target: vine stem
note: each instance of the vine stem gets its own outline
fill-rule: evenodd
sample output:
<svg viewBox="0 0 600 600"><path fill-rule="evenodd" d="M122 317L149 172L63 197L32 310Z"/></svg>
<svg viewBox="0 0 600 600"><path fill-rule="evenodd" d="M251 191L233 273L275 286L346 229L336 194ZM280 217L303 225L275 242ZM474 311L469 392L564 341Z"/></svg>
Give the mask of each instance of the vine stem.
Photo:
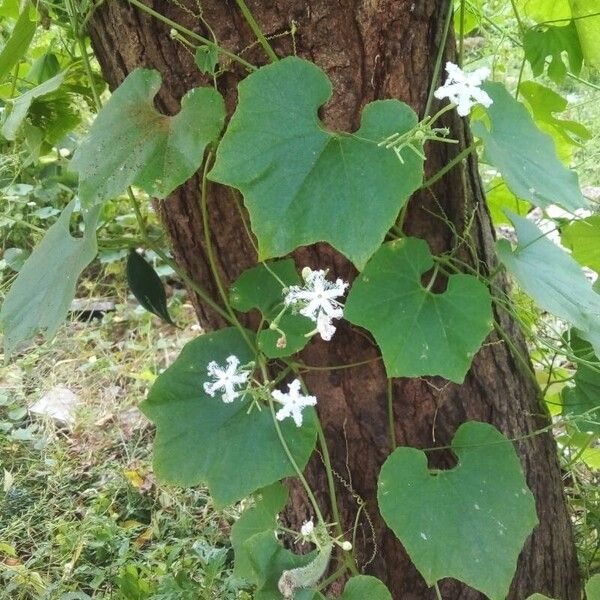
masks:
<svg viewBox="0 0 600 600"><path fill-rule="evenodd" d="M315 496L302 471L294 458L284 437L275 413L274 402L269 394L268 401L275 429L281 444L288 459L305 490L317 518L320 523L324 523L324 519ZM261 356L258 361L263 379L266 383L269 380L267 369Z"/></svg>
<svg viewBox="0 0 600 600"><path fill-rule="evenodd" d="M462 151L442 168L422 184L421 189L430 187L438 181L448 172L464 159L474 152L477 147L482 143L478 141L473 143Z"/></svg>
<svg viewBox="0 0 600 600"><path fill-rule="evenodd" d="M259 42L265 51L271 62L277 62L279 59L263 33L244 0L235 0L244 18Z"/></svg>
<svg viewBox="0 0 600 600"><path fill-rule="evenodd" d="M439 588L437 581L434 585L435 593L436 591L436 596L437 600L443 600L440 589Z"/></svg>
<svg viewBox="0 0 600 600"><path fill-rule="evenodd" d="M256 70L256 67L235 53L230 51L216 43L186 28L178 23L159 13L146 5L139 0L127 0L133 5L137 7L144 12L176 30L210 47L214 48L220 53L228 57L242 65L247 69L251 71Z"/></svg>
<svg viewBox="0 0 600 600"><path fill-rule="evenodd" d="M325 467L331 504L332 516L335 522L336 531L339 536L343 536L343 531L341 527L341 522L337 502L337 497L335 488L335 484L333 480L333 471L331 465L330 457L325 436L318 415L317 418L317 433L323 461ZM359 573L354 560L349 560L348 554L344 553L344 562L347 568L355 575L359 575Z"/></svg>
<svg viewBox="0 0 600 600"><path fill-rule="evenodd" d="M424 117L429 114L433 102L435 87L436 86L441 69L441 65L449 31L453 16L453 0L449 0L448 5L448 9L445 20L442 36L437 54L432 78L424 113Z"/></svg>
<svg viewBox="0 0 600 600"><path fill-rule="evenodd" d="M217 265L211 240L207 201L208 183L207 174L210 167L213 155L210 151L205 161L202 175L200 201L206 250L209 266L219 294L226 311L229 315L229 319L239 331L244 340L254 352L255 350L254 344L250 339L245 329L239 321L230 303L222 282Z"/></svg>
<svg viewBox="0 0 600 600"><path fill-rule="evenodd" d="M462 69L464 62L464 39L465 31L465 0L461 0L460 4L459 25L459 47L458 66Z"/></svg>

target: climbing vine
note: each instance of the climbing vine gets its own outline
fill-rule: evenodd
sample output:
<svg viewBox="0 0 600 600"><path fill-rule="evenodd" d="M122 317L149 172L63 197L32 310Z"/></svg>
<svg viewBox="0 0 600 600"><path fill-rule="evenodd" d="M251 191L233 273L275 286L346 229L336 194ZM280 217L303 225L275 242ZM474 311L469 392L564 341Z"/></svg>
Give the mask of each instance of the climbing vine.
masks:
<svg viewBox="0 0 600 600"><path fill-rule="evenodd" d="M262 67L163 16L138 0L130 5L169 26L173 38L194 52L198 67L215 85L188 90L175 117L160 114L152 103L162 81L158 72L141 68L131 73L102 106L85 45L84 26L90 15L86 7L67 0L65 8L76 35L97 116L69 164L79 177L79 192L22 267L0 311L6 356L38 332L54 336L75 292L75 279L95 256L97 223L103 206L113 197L126 193L136 213L144 243L157 251L228 327L196 337L157 380L141 408L156 425L154 469L161 480L183 486L205 484L218 507L252 496L255 500L232 529L236 574L255 588L255 598L318 599L336 578L348 578L342 599L391 599L383 582L362 574L354 552L356 531L342 531L326 440L317 415L326 398L314 396L302 377L307 368L297 354L315 337L330 342L343 320L373 336L388 378L437 376L462 384L479 349L493 330L511 344L494 315L499 308L521 317L496 280L505 271L539 307L565 324L557 337L539 336L539 343L564 354L580 367L562 395L561 422L597 436L600 401L600 298L589 275L599 267L600 222L557 148L558 143L576 145L588 134L583 126L554 117L555 110L540 96L553 93L536 82L520 81L514 95L484 67L472 69L438 59L425 116L420 120L410 106L396 99L377 100L364 107L359 128L353 132L326 130L317 113L332 94L332 84L319 66L296 56L278 57L243 0L235 0L269 63ZM391 451L378 477L378 509L430 587L447 577L458 579L495 600L507 597L519 553L538 521L534 501L512 442L489 424L471 421L460 426L451 444L459 465L447 471L431 472L424 452L397 446L390 426ZM496 184L506 199L490 208L513 225L517 240L497 242L500 267L477 270L461 261L453 250L434 256L424 240L405 235L402 226L407 202L414 192L430 185L476 149L497 173ZM162 200L199 170L206 246L217 300L155 245L140 212L141 192ZM598 64L600 53L590 26L600 27L579 3L561 26L514 3L525 56L535 76L546 72L553 81L580 76L583 63ZM207 195L216 183L239 191L249 218L248 234L257 248L258 262L227 288L218 271L209 225ZM454 109L462 117L470 117L476 141L430 179L423 180L427 145L459 143L438 120ZM32 100L58 90L70 76L67 69L8 102L2 132L8 140L31 135L28 113ZM351 284L316 264L297 264L288 255L298 247L326 241L355 265L359 275ZM132 253L128 266L132 289L145 308L170 321L160 282L140 256ZM295 532L275 517L286 505L288 493L281 480L297 477L312 509L312 516ZM232 61L245 70L233 115L225 127L225 105L215 83ZM331 508L322 506L302 472L318 447L329 486ZM460 60L469 20L486 18L478 2L457 2ZM24 41L38 16L26 5L15 28ZM262 318L255 331L241 325L239 314L258 309ZM313 552L298 556L283 546L284 539L312 544ZM83 237L72 238L68 225L75 209L82 215ZM9 42L0 55L0 75L6 76L20 57L11 62ZM568 250L549 239L549 208L563 215L550 223ZM538 224L522 215L533 207L546 212ZM456 238L470 243L468 226ZM434 284L442 278L447 286L440 293Z"/></svg>

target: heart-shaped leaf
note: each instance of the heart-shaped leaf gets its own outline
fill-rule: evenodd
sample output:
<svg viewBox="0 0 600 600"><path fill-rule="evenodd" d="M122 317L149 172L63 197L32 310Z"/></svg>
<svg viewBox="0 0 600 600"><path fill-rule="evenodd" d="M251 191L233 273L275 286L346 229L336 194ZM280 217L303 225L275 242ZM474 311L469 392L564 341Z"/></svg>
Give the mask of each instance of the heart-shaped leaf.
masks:
<svg viewBox="0 0 600 600"><path fill-rule="evenodd" d="M483 87L494 102L486 111L491 125L489 131L482 121L473 122L473 132L485 142L484 158L501 173L508 187L518 198L528 201L537 206L545 207L551 204L559 204L564 208L571 211L588 205L580 192L577 174L563 165L557 156L552 138L539 130L524 105L514 99L502 83L486 82Z"/></svg>
<svg viewBox="0 0 600 600"><path fill-rule="evenodd" d="M402 164L393 151L377 145L391 134L407 132L417 124L416 114L405 104L395 100L372 102L363 109L361 128L353 134L327 131L318 117L318 110L331 96L331 85L325 74L314 64L295 57L289 57L253 72L239 86L239 105L218 148L216 163L209 175L213 180L239 189L244 196L258 244L261 259L284 255L298 247L320 241L329 242L361 269L378 247L407 199L421 185L423 169L422 159L407 147L402 152ZM369 214L368 219L356 218L366 207Z"/></svg>
<svg viewBox="0 0 600 600"><path fill-rule="evenodd" d="M468 421L459 428L452 442L452 448L458 460L457 467L444 471L429 471L426 453L416 449L404 447L396 449L382 466L378 483L378 503L383 518L402 543L414 564L429 586L446 577L455 578L484 593L492 600L505 600L516 568L517 559L526 539L537 523L534 498L527 486L519 459L510 441L490 424Z"/></svg>
<svg viewBox="0 0 600 600"><path fill-rule="evenodd" d="M166 293L160 278L151 265L141 256L136 252L132 250L129 255L127 263L127 280L132 293L144 308L171 325L175 325L170 316L168 311Z"/></svg>
<svg viewBox="0 0 600 600"><path fill-rule="evenodd" d="M515 227L518 240L518 244L514 252L507 240L500 240L497 244L498 255L522 289L542 308L576 327L582 336L592 344L597 355L600 355L600 295L594 292L579 264L567 253L551 241L529 220L506 211Z"/></svg>
<svg viewBox="0 0 600 600"><path fill-rule="evenodd" d="M245 510L232 527L231 536L231 542L234 552L234 569L233 573L235 577L252 581L254 576L251 558L244 547L245 542L253 536L266 531L273 534L277 527L277 516L287 503L288 495L288 489L277 481L273 485L258 491L255 495L255 504Z"/></svg>
<svg viewBox="0 0 600 600"><path fill-rule="evenodd" d="M361 575L350 578L346 584L340 600L392 600L392 596L386 586L378 579L374 577Z"/></svg>
<svg viewBox="0 0 600 600"><path fill-rule="evenodd" d="M95 208L84 214L85 231L82 237L73 237L70 232L70 219L75 207L75 201L71 201L59 218L48 230L43 238L21 268L18 276L7 294L0 311L0 326L4 334L4 354L8 359L18 343L30 339L38 333L42 333L48 339L52 338L65 318L75 294L77 280L82 271L93 259L97 253L96 226L99 210Z"/></svg>
<svg viewBox="0 0 600 600"><path fill-rule="evenodd" d="M300 284L300 279L297 273L292 258L268 263L264 263L245 271L232 285L230 291L231 304L234 308L246 312L254 308L259 309L267 322L271 322L276 319L284 307L284 298L283 291L285 287ZM275 358L289 356L302 349L308 342L306 335L314 329L314 323L309 319L301 315L287 312L279 321L278 328L285 333L285 347L278 347L278 340L282 337L280 332L267 328L260 331L257 338L258 347L268 358Z"/></svg>
<svg viewBox="0 0 600 600"><path fill-rule="evenodd" d="M579 263L588 267L600 273L600 215L596 214L584 219L573 221L561 230L561 241L572 253Z"/></svg>
<svg viewBox="0 0 600 600"><path fill-rule="evenodd" d="M180 112L172 118L158 113L154 107L153 100L161 85L161 75L155 70L136 69L124 80L98 115L85 139L74 155L70 165L80 174L79 194L84 204L97 203L123 193L129 185L135 184L154 197L163 198L193 175L201 164L206 146L217 137L223 126L225 111L222 96L214 88L197 88L189 91L182 99Z"/></svg>
<svg viewBox="0 0 600 600"><path fill-rule="evenodd" d="M256 490L295 473L278 438L270 411L264 408L249 410L252 400L248 397L226 404L218 396L210 397L203 391L203 383L208 380L207 365L213 360L222 365L230 355L236 355L243 364L255 359L237 328L228 328L200 336L186 345L177 359L156 381L140 409L156 424L157 429L154 447L154 464L157 475L165 482L183 486L189 486L206 483L216 504L222 506L240 500ZM304 410L305 422L299 428L289 419L280 424L284 437L297 464L303 469L315 447L316 433L314 408Z"/></svg>
<svg viewBox="0 0 600 600"><path fill-rule="evenodd" d="M422 276L433 267L433 260L426 242L416 238L406 238L385 244L380 248L354 283L346 302L345 316L350 322L368 329L374 336L381 349L388 377L415 377L425 375L438 375L459 383L463 381L474 356L492 327L491 297L486 286L473 276L461 274L450 276L446 292L438 294L426 289L421 280Z"/></svg>

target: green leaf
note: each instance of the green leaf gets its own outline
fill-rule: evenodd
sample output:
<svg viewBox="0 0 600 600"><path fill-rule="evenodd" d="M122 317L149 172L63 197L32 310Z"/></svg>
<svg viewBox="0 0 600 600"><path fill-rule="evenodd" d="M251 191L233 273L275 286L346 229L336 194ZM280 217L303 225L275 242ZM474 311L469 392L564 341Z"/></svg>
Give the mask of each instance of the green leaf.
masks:
<svg viewBox="0 0 600 600"><path fill-rule="evenodd" d="M283 307L283 287L300 284L300 279L296 271L293 259L284 260L271 262L266 265L262 264L245 271L231 287L230 294L231 305L236 309L246 312L254 308L259 309L266 321L271 322L279 315ZM280 319L279 327L286 335L286 348L277 348L277 342L281 336L280 332L266 328L259 332L257 341L260 349L270 358L289 356L302 349L308 342L306 335L314 329L314 325L311 320L301 315L295 315L288 312Z"/></svg>
<svg viewBox="0 0 600 600"><path fill-rule="evenodd" d="M284 255L300 246L322 241L328 242L361 268L380 245L403 205L422 182L423 167L421 158L408 148L403 151L403 165L393 152L376 144L392 134L408 132L417 124L417 116L407 105L395 100L372 102L363 109L361 128L354 134L327 131L318 116L318 110L331 96L331 85L327 77L316 65L295 57L289 57L253 72L239 86L239 104L217 151L216 163L209 175L212 180L237 188L242 192L258 242L260 259ZM369 219L359 218L366 206L369 212Z"/></svg>
<svg viewBox="0 0 600 600"><path fill-rule="evenodd" d="M500 240L497 244L498 255L522 289L542 308L576 327L584 338L590 342L599 356L600 354L600 295L595 293L580 266L570 255L546 238L542 232L530 221L507 211L517 233L518 245L513 252L508 240Z"/></svg>
<svg viewBox="0 0 600 600"><path fill-rule="evenodd" d="M75 206L75 201L71 201L63 211L56 223L49 228L44 237L26 261L6 297L0 311L0 327L4 333L4 349L6 358L10 357L18 343L30 339L38 333L43 333L47 340L52 338L67 315L71 302L75 295L77 279L83 270L92 260L97 253L96 226L99 211L94 209L84 214L85 230L82 238L73 238L70 233L70 219Z"/></svg>
<svg viewBox="0 0 600 600"><path fill-rule="evenodd" d="M505 207L515 211L519 214L527 214L531 206L528 202L519 199L510 191L501 177L496 177L489 183L489 191L486 192L486 200L494 225L506 224L510 223L504 211Z"/></svg>
<svg viewBox="0 0 600 600"><path fill-rule="evenodd" d="M48 51L35 60L27 74L27 80L33 83L40 84L58 74L60 70L60 63L55 53Z"/></svg>
<svg viewBox="0 0 600 600"><path fill-rule="evenodd" d="M167 300L165 291L162 281L153 268L143 257L133 250L129 254L127 262L127 280L131 291L143 308L152 313L171 325L175 325L170 316L167 306Z"/></svg>
<svg viewBox="0 0 600 600"><path fill-rule="evenodd" d="M439 375L458 383L463 381L474 356L492 327L491 297L486 286L473 276L461 274L449 276L447 291L440 294L428 291L421 281L422 276L433 267L433 260L426 241L415 238L406 238L383 245L369 262L363 272L354 283L346 302L345 316L350 322L368 329L374 336L381 349L388 377L416 377L424 375Z"/></svg>
<svg viewBox="0 0 600 600"><path fill-rule="evenodd" d="M245 542L245 552L250 558L254 573L253 582L257 588L252 600L282 600L282 595L278 588L278 583L283 571L306 566L316 558L316 551L301 556L295 555L281 546L275 538L272 531L267 531L253 536ZM319 593L309 589L301 589L295 593L294 600L317 600L323 598Z"/></svg>
<svg viewBox="0 0 600 600"><path fill-rule="evenodd" d="M402 543L416 567L429 586L446 577L455 578L485 594L492 600L505 600L516 568L517 559L525 541L537 522L534 498L527 486L519 459L510 441L490 424L471 421L460 426L452 442L452 449L459 462L455 468L443 471L429 471L426 454L418 449L404 447L396 449L387 459L381 469L378 485L378 503L383 518Z"/></svg>
<svg viewBox="0 0 600 600"><path fill-rule="evenodd" d="M600 68L600 18L597 0L570 0L570 4L577 29L585 61L590 66L596 68Z"/></svg>
<svg viewBox="0 0 600 600"><path fill-rule="evenodd" d="M535 27L527 30L523 37L523 45L525 57L531 65L532 71L535 77L543 74L547 57L550 57L547 74L555 83L561 84L569 70L577 75L581 72L583 57L577 29L573 20L568 25ZM563 51L568 55L568 69L562 57Z"/></svg>
<svg viewBox="0 0 600 600"><path fill-rule="evenodd" d="M222 96L212 88L196 88L186 93L182 100L180 113L172 117L159 114L154 107L153 100L161 85L161 75L155 70L136 69L122 83L96 118L87 137L75 153L71 165L80 175L79 193L84 204L94 204L123 193L129 185L135 184L154 197L164 198L193 175L202 162L206 146L216 139L223 126L225 111Z"/></svg>
<svg viewBox="0 0 600 600"><path fill-rule="evenodd" d="M579 417L576 424L578 429L583 432L600 433L600 374L598 370L600 363L590 344L580 338L577 332L571 332L571 346L576 356L587 361L596 364L595 368L583 363L579 364L572 385L567 385L562 388L560 397L562 402L562 414L567 417ZM581 414L594 411L582 419Z"/></svg>
<svg viewBox="0 0 600 600"><path fill-rule="evenodd" d="M204 74L215 74L215 68L218 62L218 50L216 46L210 46L205 45L197 47L195 55L195 61L200 71Z"/></svg>
<svg viewBox="0 0 600 600"><path fill-rule="evenodd" d="M4 45L0 54L0 81L1 83L24 56L32 40L36 30L37 24L37 17L30 18L35 14L34 8L27 2L22 10L9 38Z"/></svg>
<svg viewBox="0 0 600 600"><path fill-rule="evenodd" d="M482 18L482 0L476 0L468 4L459 0L454 0L454 19L453 17L455 31L460 33L461 25L461 19L464 19L463 24L463 33L465 36L474 30L480 25Z"/></svg>
<svg viewBox="0 0 600 600"><path fill-rule="evenodd" d="M596 574L590 578L586 584L585 588L586 596L587 600L600 600L600 574Z"/></svg>
<svg viewBox="0 0 600 600"><path fill-rule="evenodd" d="M600 215L594 215L584 219L573 221L561 230L561 242L570 250L577 261L595 271L600 272Z"/></svg>
<svg viewBox="0 0 600 600"><path fill-rule="evenodd" d="M57 90L63 82L67 71L63 71L50 79L26 92L12 101L12 107L2 127L2 135L8 140L13 141L16 139L17 133L23 122L34 100Z"/></svg>
<svg viewBox="0 0 600 600"><path fill-rule="evenodd" d="M532 595L526 600L554 600L542 594L537 593Z"/></svg>
<svg viewBox="0 0 600 600"><path fill-rule="evenodd" d="M553 90L533 81L524 81L520 87L520 92L532 110L533 116L538 127L553 137L558 152L563 145L572 146L581 146L581 140L591 139L590 131L578 121L557 118L554 113L561 113L567 110L568 101Z"/></svg>
<svg viewBox="0 0 600 600"><path fill-rule="evenodd" d="M525 16L539 23L542 23L547 21L568 20L571 18L571 12L568 0L518 0L517 5L518 9Z"/></svg>
<svg viewBox="0 0 600 600"><path fill-rule="evenodd" d="M350 578L346 584L340 600L392 600L392 596L386 586L377 578L370 576L361 575Z"/></svg>
<svg viewBox="0 0 600 600"><path fill-rule="evenodd" d="M279 441L270 411L266 408L249 410L252 402L249 397L225 405L220 398L207 396L202 386L207 379L207 364L213 360L223 365L229 355L236 355L243 365L255 358L237 329L228 328L200 336L186 345L174 364L158 377L141 409L157 426L154 448L154 466L157 475L165 482L182 486L190 486L206 483L216 504L222 506L240 500L256 490L295 473ZM293 456L300 468L304 468L315 446L316 432L314 409L306 409L304 425L299 428L289 419L281 423L282 432Z"/></svg>
<svg viewBox="0 0 600 600"><path fill-rule="evenodd" d="M493 100L493 104L486 109L492 127L489 131L482 122L473 122L472 131L485 142L485 159L499 170L508 187L516 196L537 206L545 207L551 204L559 204L568 211L588 206L580 191L577 175L562 164L557 156L552 139L537 128L526 108L512 97L501 83L487 82L483 87Z"/></svg>
<svg viewBox="0 0 600 600"><path fill-rule="evenodd" d="M244 545L246 541L256 534L267 531L273 534L277 527L277 515L283 510L288 498L288 489L277 481L272 485L259 491L255 494L256 500L255 504L245 510L233 526L231 533L231 542L235 556L233 575L237 578L253 581L254 573L251 558L247 553Z"/></svg>

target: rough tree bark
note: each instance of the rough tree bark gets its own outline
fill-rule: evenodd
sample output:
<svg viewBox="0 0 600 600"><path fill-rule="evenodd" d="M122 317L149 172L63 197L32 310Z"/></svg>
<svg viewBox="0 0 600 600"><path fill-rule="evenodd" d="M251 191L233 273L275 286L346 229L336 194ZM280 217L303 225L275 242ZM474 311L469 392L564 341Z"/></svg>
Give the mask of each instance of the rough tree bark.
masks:
<svg viewBox="0 0 600 600"><path fill-rule="evenodd" d="M409 103L422 117L449 0L252 0L249 7L281 56L296 52L322 67L334 83L333 98L322 111L323 122L334 129L356 129L363 105L377 98L397 98ZM377 516L376 475L390 448L386 403L386 377L379 361L358 368L308 373L307 384L320 401L318 407L333 457L334 469L366 503L376 537L363 519L359 558L362 565L375 556L365 570L385 580L397 600L434 598L393 535ZM463 386L436 378L400 379L393 382L397 443L421 448L448 444L459 424L470 419L489 421L510 437L522 436L547 424L536 387L502 340L492 334L477 356ZM579 578L571 529L564 498L554 442L550 435L539 435L517 444L529 485L535 494L540 524L524 547L509 598L520 600L537 591L562 600L579 599ZM182 94L203 82L189 50L171 39L168 27L121 0L106 0L96 12L90 26L91 39L104 74L113 89L136 67L156 68L165 80L155 104L167 114L177 113ZM431 189L420 191L411 200L404 227L406 232L426 239L434 252L443 252L457 243L451 226L462 235L468 226L475 252L463 246L461 258L486 270L494 267L493 232L483 198L474 156L453 169ZM260 65L267 60L232 0L146 0L149 6L198 33L208 34L199 14L212 27L220 43ZM214 294L207 262L198 199L199 177L194 177L159 206L177 261ZM232 191L213 185L209 196L210 220L223 278L228 283L255 262L255 252L243 229ZM342 324L332 343L313 342L303 355L306 364L323 366L357 362L376 357L376 350L369 338ZM356 273L351 264L324 243L296 251L297 264L331 269L332 275L352 280ZM228 64L228 72L218 82L231 114L236 102L235 86L244 74L238 65ZM439 143L428 148L427 174L434 173L460 149ZM344 528L349 528L357 509L355 496L340 482L338 490ZM447 600L482 598L481 594L450 580L440 586ZM471 139L466 122L450 114L445 122L464 149ZM325 484L318 456L310 465L307 473L325 506ZM200 321L207 328L217 328L224 323L191 295ZM523 340L515 324L505 313L496 315L519 349L526 354ZM305 519L308 509L300 493L293 493L293 519ZM435 452L431 464L450 465L453 458ZM454 42L450 35L444 59L455 57ZM294 41L289 33L293 21L298 25Z"/></svg>

